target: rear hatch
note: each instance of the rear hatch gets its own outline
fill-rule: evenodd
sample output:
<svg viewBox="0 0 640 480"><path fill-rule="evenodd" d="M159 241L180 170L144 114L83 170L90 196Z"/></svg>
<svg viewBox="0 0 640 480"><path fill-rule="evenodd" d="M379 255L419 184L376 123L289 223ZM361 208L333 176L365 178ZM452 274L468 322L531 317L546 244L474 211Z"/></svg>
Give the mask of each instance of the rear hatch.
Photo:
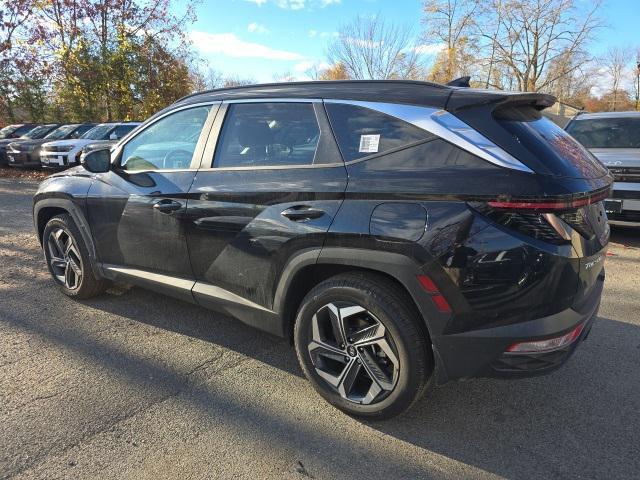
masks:
<svg viewBox="0 0 640 480"><path fill-rule="evenodd" d="M591 289L601 271L609 233L603 201L608 195L613 180L605 166L591 153L564 130L542 115L541 111L555 103L555 98L545 94L496 92L468 89L455 89L451 96L446 109L489 139L535 172L524 191L498 192L496 199L474 206L494 221L551 245L559 246L571 244L577 269L580 273L579 292L584 294Z"/></svg>

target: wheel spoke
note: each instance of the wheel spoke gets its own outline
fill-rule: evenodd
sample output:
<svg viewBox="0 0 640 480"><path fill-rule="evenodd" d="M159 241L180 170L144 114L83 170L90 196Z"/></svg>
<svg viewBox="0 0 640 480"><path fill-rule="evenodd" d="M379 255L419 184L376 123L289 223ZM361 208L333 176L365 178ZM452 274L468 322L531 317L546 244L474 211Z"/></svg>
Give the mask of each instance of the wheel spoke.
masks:
<svg viewBox="0 0 640 480"><path fill-rule="evenodd" d="M62 229L58 229L52 233L51 238L52 238L54 243L57 250L58 256L63 256L65 253L65 248L61 239L61 237L64 232Z"/></svg>
<svg viewBox="0 0 640 480"><path fill-rule="evenodd" d="M377 322L378 323L373 324L355 332L350 335L353 344L358 346L362 346L373 343L380 339L384 338L385 334L385 327L381 323Z"/></svg>
<svg viewBox="0 0 640 480"><path fill-rule="evenodd" d="M358 375L361 370L361 364L357 362L355 358L351 358L349 362L346 366L341 375L338 386L338 391L343 398L349 398L349 395Z"/></svg>
<svg viewBox="0 0 640 480"><path fill-rule="evenodd" d="M335 337L338 343L344 345L346 342L346 338L343 321L341 315L340 309L336 305L332 304L328 304L326 307L329 313L329 317L331 322L332 329Z"/></svg>
<svg viewBox="0 0 640 480"><path fill-rule="evenodd" d="M75 286L75 274L73 270L70 266L71 265L67 264L64 275L64 282L66 287L72 290Z"/></svg>
<svg viewBox="0 0 640 480"><path fill-rule="evenodd" d="M393 379L389 378L368 349L362 349L358 354L362 362L362 364L368 375L375 384L376 382L382 390L390 391L393 387Z"/></svg>

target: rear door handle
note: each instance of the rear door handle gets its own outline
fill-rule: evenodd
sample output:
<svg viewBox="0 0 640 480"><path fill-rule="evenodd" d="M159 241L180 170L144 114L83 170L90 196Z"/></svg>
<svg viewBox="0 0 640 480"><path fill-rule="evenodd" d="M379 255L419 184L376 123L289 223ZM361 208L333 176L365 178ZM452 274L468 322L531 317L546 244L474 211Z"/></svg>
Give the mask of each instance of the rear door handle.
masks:
<svg viewBox="0 0 640 480"><path fill-rule="evenodd" d="M325 213L324 211L307 205L296 205L298 206L291 207L281 212L281 215L293 221L301 221L305 220L318 218L322 217Z"/></svg>
<svg viewBox="0 0 640 480"><path fill-rule="evenodd" d="M164 199L157 202L153 205L154 210L158 210L162 213L169 213L173 212L182 208L182 204L176 201L168 199Z"/></svg>

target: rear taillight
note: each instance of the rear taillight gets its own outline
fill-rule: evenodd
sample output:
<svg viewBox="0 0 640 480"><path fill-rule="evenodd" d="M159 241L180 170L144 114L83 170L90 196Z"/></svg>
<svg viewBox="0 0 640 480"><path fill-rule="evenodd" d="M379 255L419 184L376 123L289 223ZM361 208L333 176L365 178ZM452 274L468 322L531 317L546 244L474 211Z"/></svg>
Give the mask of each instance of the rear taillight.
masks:
<svg viewBox="0 0 640 480"><path fill-rule="evenodd" d="M558 245L570 243L572 234L574 230L587 239L593 238L594 232L586 220L585 209L592 208L588 205L600 202L609 195L609 187L601 190L589 193L565 197L547 198L515 198L491 200L484 202L472 202L470 205L497 223L539 240Z"/></svg>
<svg viewBox="0 0 640 480"><path fill-rule="evenodd" d="M578 339L584 328L584 323L581 323L571 331L561 336L539 341L518 342L513 344L506 349L507 353L517 354L522 353L542 353L560 349L569 345Z"/></svg>

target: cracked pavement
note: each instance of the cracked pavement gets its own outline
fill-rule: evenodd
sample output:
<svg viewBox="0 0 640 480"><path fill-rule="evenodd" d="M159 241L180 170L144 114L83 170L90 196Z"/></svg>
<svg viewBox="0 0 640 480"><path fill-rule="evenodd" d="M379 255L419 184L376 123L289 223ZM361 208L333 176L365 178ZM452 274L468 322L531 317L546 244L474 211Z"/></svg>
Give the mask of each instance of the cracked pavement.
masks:
<svg viewBox="0 0 640 480"><path fill-rule="evenodd" d="M565 367L551 375L518 381L478 380L454 383L433 390L406 415L391 421L370 423L349 418L322 401L303 377L288 343L196 306L137 288L114 288L106 295L86 301L74 301L61 294L50 280L31 223L31 197L37 184L21 180L0 179L0 478L198 479L203 478L291 479L392 478L637 478L640 471L640 372L640 231L615 229L607 262L607 280L599 319L588 338Z"/></svg>

